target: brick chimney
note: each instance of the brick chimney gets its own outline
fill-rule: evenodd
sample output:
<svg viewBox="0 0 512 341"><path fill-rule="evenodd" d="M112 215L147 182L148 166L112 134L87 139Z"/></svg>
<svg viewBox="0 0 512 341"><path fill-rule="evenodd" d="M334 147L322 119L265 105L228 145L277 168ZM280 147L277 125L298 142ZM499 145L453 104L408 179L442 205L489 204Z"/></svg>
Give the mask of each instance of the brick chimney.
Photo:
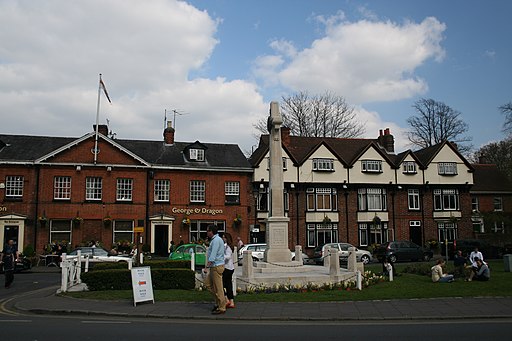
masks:
<svg viewBox="0 0 512 341"><path fill-rule="evenodd" d="M98 125L98 132L103 135L108 137L108 126L106 125ZM93 125L93 131L96 132L96 125Z"/></svg>
<svg viewBox="0 0 512 341"><path fill-rule="evenodd" d="M378 143L389 153L394 153L394 139L393 135L391 135L389 127L388 129L387 127L384 131L380 130L379 131Z"/></svg>
<svg viewBox="0 0 512 341"><path fill-rule="evenodd" d="M282 126L281 129L281 139L283 144L288 147L290 146L290 129L291 128Z"/></svg>
<svg viewBox="0 0 512 341"><path fill-rule="evenodd" d="M165 144L169 144L170 145L174 144L174 140L175 130L172 126L172 122L168 120L167 124L167 128L164 130L163 135Z"/></svg>

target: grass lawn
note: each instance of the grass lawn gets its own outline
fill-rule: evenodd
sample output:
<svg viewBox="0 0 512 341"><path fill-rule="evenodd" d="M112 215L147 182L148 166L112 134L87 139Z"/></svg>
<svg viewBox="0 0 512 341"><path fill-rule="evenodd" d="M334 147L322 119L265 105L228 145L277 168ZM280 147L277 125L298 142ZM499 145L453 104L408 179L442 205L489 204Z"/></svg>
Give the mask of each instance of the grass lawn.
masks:
<svg viewBox="0 0 512 341"><path fill-rule="evenodd" d="M383 281L359 291L354 289L350 290L337 290L295 293L239 293L234 300L238 302L319 302L331 301L376 300L422 298L451 297L505 296L512 296L512 272L504 272L503 260L488 261L491 269L491 279L487 282L466 282L461 278L452 283L432 283L430 276L404 273L405 265L399 263L395 265L396 271L400 274L393 282ZM199 302L212 300L210 293L203 291L171 290L155 290L154 295L156 301L180 301ZM65 294L72 297L102 300L133 300L133 295L131 290L119 291L72 292ZM381 271L381 264L372 264L364 268L377 273ZM432 267L433 262L428 263L416 263L422 267Z"/></svg>

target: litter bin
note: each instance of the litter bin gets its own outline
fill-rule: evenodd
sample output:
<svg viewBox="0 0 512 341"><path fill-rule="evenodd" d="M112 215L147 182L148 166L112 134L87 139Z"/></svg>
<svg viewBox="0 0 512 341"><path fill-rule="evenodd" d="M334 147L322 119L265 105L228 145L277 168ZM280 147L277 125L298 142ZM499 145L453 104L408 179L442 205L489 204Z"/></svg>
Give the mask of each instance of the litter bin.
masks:
<svg viewBox="0 0 512 341"><path fill-rule="evenodd" d="M512 254L505 254L504 257L504 271L507 272L512 272Z"/></svg>

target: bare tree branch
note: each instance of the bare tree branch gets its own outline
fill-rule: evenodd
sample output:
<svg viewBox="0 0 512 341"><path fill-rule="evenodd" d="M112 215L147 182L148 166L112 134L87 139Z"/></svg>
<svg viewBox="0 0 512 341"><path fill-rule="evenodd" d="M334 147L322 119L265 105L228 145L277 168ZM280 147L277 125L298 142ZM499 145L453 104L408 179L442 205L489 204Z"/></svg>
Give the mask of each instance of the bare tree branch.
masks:
<svg viewBox="0 0 512 341"><path fill-rule="evenodd" d="M508 103L503 105L499 107L500 111L505 115L505 120L502 131L508 134L512 134L512 101Z"/></svg>
<svg viewBox="0 0 512 341"><path fill-rule="evenodd" d="M364 134L365 129L362 123L357 121L357 117L352 107L346 102L344 98L327 92L322 95L317 95L312 97L306 92L302 91L287 97L282 97L281 110L283 117L283 125L289 127L291 135L310 137L338 137L349 138L358 137ZM260 133L267 133L266 126L266 117L258 121L254 126Z"/></svg>
<svg viewBox="0 0 512 341"><path fill-rule="evenodd" d="M411 128L408 133L408 138L411 143L422 148L428 147L439 143L446 140L457 143L460 152L468 154L472 148L472 144L468 144L473 138L464 135L468 129L468 125L460 118L461 113L453 109L444 103L429 99L423 98L414 103L413 107L416 111L416 115L407 119L407 123Z"/></svg>

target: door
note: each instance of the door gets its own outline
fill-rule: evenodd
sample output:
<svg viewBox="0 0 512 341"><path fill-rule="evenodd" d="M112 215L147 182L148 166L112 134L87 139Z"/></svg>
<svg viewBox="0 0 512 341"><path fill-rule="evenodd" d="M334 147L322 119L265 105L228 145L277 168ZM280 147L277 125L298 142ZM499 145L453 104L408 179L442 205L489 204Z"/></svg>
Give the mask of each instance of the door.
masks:
<svg viewBox="0 0 512 341"><path fill-rule="evenodd" d="M4 228L4 239L3 243L2 248L6 245L9 240L11 239L13 240L16 247L18 249L18 232L19 226L7 225ZM22 250L17 250L21 252L22 252Z"/></svg>
<svg viewBox="0 0 512 341"><path fill-rule="evenodd" d="M418 226L410 226L409 232L410 240L414 243L418 245L422 245L422 237L421 228L418 224Z"/></svg>
<svg viewBox="0 0 512 341"><path fill-rule="evenodd" d="M155 245L155 254L159 256L163 256L167 257L169 254L169 247L170 243L169 238L168 225L155 225L155 235L154 239Z"/></svg>

